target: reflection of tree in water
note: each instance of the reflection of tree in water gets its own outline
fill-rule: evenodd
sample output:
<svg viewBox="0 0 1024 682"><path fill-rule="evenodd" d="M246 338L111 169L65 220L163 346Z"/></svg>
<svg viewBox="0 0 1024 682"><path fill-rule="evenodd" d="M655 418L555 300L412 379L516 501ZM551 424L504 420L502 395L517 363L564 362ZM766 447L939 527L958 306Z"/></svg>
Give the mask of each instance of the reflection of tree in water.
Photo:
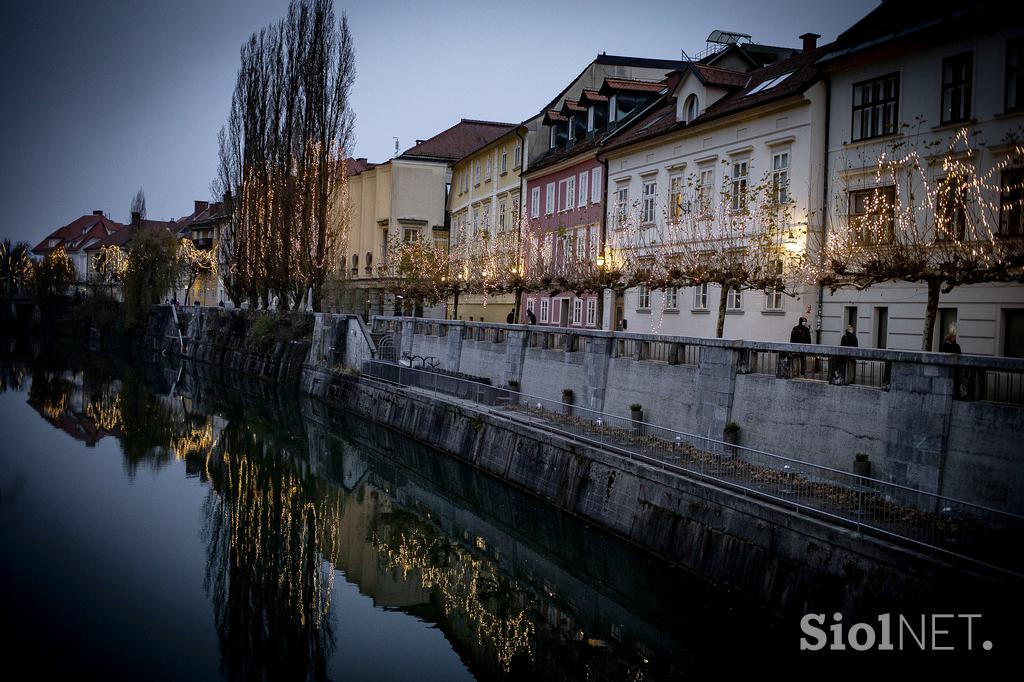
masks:
<svg viewBox="0 0 1024 682"><path fill-rule="evenodd" d="M8 391L19 391L23 390L24 380L28 373L28 365L20 362L2 362L0 365L0 393L4 393Z"/></svg>
<svg viewBox="0 0 1024 682"><path fill-rule="evenodd" d="M573 608L564 602L547 586L540 592L501 573L498 563L486 556L487 544L483 538L476 538L473 548L468 548L440 532L432 525L406 510L377 515L371 541L377 550L381 569L405 580L416 580L432 593L432 600L444 612L444 628L455 644L469 647L470 665L483 677L518 679L529 677L545 679L644 680L651 671L643 652L625 651L617 644L588 636L576 618Z"/></svg>
<svg viewBox="0 0 1024 682"><path fill-rule="evenodd" d="M211 593L222 658L222 674L229 679L326 679L326 662L335 645L329 616L333 569L324 557L333 555L342 502L337 488L326 485L311 474L300 474L300 466L286 448L277 447L260 437L240 419L225 428L206 461L205 472L213 487L204 505L205 524L204 533L208 545L207 590Z"/></svg>
<svg viewBox="0 0 1024 682"><path fill-rule="evenodd" d="M73 382L62 372L38 366L33 372L31 385L29 390L28 403L39 410L44 416L51 420L58 420L70 412L72 393L75 387Z"/></svg>

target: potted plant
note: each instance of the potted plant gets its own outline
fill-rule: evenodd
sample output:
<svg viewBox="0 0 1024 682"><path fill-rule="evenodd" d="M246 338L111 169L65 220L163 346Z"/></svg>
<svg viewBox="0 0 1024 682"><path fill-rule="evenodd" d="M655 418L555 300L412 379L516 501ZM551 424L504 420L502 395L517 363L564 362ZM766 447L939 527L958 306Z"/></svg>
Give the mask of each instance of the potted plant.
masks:
<svg viewBox="0 0 1024 682"><path fill-rule="evenodd" d="M853 465L853 471L857 476L870 477L871 470L871 466L868 455L865 453L856 453Z"/></svg>
<svg viewBox="0 0 1024 682"><path fill-rule="evenodd" d="M514 391L518 391L519 386L519 382L518 381L513 379L513 380L508 380L507 385L509 389Z"/></svg>
<svg viewBox="0 0 1024 682"><path fill-rule="evenodd" d="M642 405L638 403L634 403L630 405L631 418L633 421L642 422L643 420L643 416Z"/></svg>
<svg viewBox="0 0 1024 682"><path fill-rule="evenodd" d="M733 421L728 421L724 427L723 438L724 442L733 445L738 444L740 428L738 424Z"/></svg>
<svg viewBox="0 0 1024 682"><path fill-rule="evenodd" d="M567 416L572 414L572 410L574 395L573 390L569 388L564 388L562 391L562 400L564 412Z"/></svg>

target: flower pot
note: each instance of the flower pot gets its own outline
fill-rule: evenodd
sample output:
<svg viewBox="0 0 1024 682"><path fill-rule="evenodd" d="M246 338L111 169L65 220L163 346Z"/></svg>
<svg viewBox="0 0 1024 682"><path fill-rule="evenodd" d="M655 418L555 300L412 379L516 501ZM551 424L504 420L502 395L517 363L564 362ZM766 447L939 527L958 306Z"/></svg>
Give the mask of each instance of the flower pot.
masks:
<svg viewBox="0 0 1024 682"><path fill-rule="evenodd" d="M855 460L853 464L853 473L859 476L870 477L871 473L871 463L867 460Z"/></svg>

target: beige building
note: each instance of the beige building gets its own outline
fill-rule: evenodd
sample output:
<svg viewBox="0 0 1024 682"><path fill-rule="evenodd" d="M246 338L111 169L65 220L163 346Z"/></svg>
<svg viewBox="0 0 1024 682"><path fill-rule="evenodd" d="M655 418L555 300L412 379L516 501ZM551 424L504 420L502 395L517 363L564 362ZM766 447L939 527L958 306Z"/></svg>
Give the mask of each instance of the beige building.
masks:
<svg viewBox="0 0 1024 682"><path fill-rule="evenodd" d="M352 225L344 252L339 261L339 275L343 284L328 302L328 309L361 313L367 315L395 312L395 297L387 291L382 273L387 264L389 242L429 239L438 247L447 246L449 233L446 209L448 189L452 178L452 165L472 151L480 148L506 132L511 125L463 119L457 124L427 140L417 140L416 145L385 163L373 164L362 158L350 162L349 192L352 214ZM443 317L444 305L424 313Z"/></svg>
<svg viewBox="0 0 1024 682"><path fill-rule="evenodd" d="M469 268L486 269L488 259L498 251L508 248L508 238L516 232L520 210L520 174L525 146L524 129L509 124L507 132L461 159L453 166L451 187L448 198L451 232L450 255L467 271L460 273L465 279L470 277ZM457 308L453 299L449 299L448 318L504 323L514 304L514 294L467 294L460 297Z"/></svg>

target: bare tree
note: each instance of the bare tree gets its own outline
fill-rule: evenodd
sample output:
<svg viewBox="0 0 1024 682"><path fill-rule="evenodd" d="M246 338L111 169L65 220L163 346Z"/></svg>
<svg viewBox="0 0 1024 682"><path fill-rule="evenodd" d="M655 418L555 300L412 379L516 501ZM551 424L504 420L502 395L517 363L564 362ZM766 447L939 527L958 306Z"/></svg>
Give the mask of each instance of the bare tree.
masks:
<svg viewBox="0 0 1024 682"><path fill-rule="evenodd" d="M868 189L854 189L843 195L824 247L822 261L813 275L834 291L845 286L861 289L886 281L924 282L928 289L921 350L930 350L940 295L960 286L988 282L1024 282L1024 248L1018 226L1003 225L1002 221L1012 214L1020 216L1024 183L1003 183L1003 170L1024 157L1024 146L1012 143L1003 158L986 169L980 168L980 151L973 146L966 130L959 131L944 151L934 152L939 143L924 144L926 155L915 149L904 154L897 147L882 154Z"/></svg>
<svg viewBox="0 0 1024 682"><path fill-rule="evenodd" d="M141 219L145 219L147 214L145 194L141 186L137 191L132 200L130 206L130 219L134 214L138 213Z"/></svg>

